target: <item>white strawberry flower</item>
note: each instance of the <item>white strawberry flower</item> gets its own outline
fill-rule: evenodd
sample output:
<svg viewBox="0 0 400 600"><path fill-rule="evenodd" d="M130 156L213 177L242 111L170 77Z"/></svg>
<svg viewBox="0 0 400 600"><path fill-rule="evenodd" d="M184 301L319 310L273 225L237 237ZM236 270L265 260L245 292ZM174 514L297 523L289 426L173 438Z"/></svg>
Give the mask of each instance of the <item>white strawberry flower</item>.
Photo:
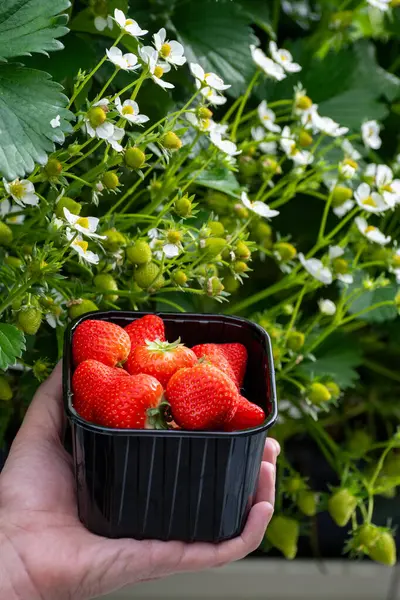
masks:
<svg viewBox="0 0 400 600"><path fill-rule="evenodd" d="M162 247L162 250L166 258L171 258L169 259L176 257L180 254L181 249L180 248L177 244L173 244L170 243L166 244Z"/></svg>
<svg viewBox="0 0 400 600"><path fill-rule="evenodd" d="M5 199L0 202L0 217L5 220L6 223L15 225L22 224L25 219L25 215L21 214L13 216L13 213L21 212L20 207L12 203L9 199Z"/></svg>
<svg viewBox="0 0 400 600"><path fill-rule="evenodd" d="M79 259L92 264L99 264L99 256L93 252L88 249L88 242L81 237L80 235L76 236L76 233L70 230L67 230L66 233L67 240L71 242L71 248L79 254Z"/></svg>
<svg viewBox="0 0 400 600"><path fill-rule="evenodd" d="M268 130L272 132L277 132L281 131L281 127L275 123L276 117L275 113L267 107L267 103L265 100L260 103L257 110L259 118L263 126Z"/></svg>
<svg viewBox="0 0 400 600"><path fill-rule="evenodd" d="M214 106L218 106L223 105L227 102L227 98L221 94L217 92L212 88L207 86L208 87L203 87L200 92L205 99L208 103Z"/></svg>
<svg viewBox="0 0 400 600"><path fill-rule="evenodd" d="M314 258L306 259L302 253L299 253L299 259L301 264L312 277L323 283L327 285L331 284L333 280L333 276L331 271L328 267L324 266L322 262L318 259Z"/></svg>
<svg viewBox="0 0 400 600"><path fill-rule="evenodd" d="M394 208L400 201L400 180L396 179L393 179L393 172L391 168L386 165L381 164L379 165L368 165L366 171L366 175L372 174L373 170L370 167L376 167L375 172L375 183L378 190L390 208Z"/></svg>
<svg viewBox="0 0 400 600"><path fill-rule="evenodd" d="M175 87L172 83L162 80L163 75L171 70L170 64L166 63L159 63L159 56L157 50L150 46L146 46L139 49L140 54L142 59L148 66L151 77L155 83L164 89L171 89Z"/></svg>
<svg viewBox="0 0 400 600"><path fill-rule="evenodd" d="M353 208L355 204L354 201L350 200L346 200L343 204L334 208L333 209L334 214L339 218L341 218L345 215Z"/></svg>
<svg viewBox="0 0 400 600"><path fill-rule="evenodd" d="M345 250L341 247L336 245L337 246L333 246L329 247L328 254L329 258L331 261L343 255ZM353 282L353 277L351 274L347 273L336 273L336 278L346 284L352 284Z"/></svg>
<svg viewBox="0 0 400 600"><path fill-rule="evenodd" d="M287 156L289 158L296 164L302 166L307 165L312 163L314 159L313 155L309 152L305 150L301 150L297 147L296 142L294 138L294 134L290 130L289 126L285 126L282 131L282 135L280 141L280 146Z"/></svg>
<svg viewBox="0 0 400 600"><path fill-rule="evenodd" d="M106 28L111 29L113 29L113 21L114 21L111 15L106 16L108 17L96 16L94 20L94 25L97 31L103 32Z"/></svg>
<svg viewBox="0 0 400 600"><path fill-rule="evenodd" d="M383 246L388 244L391 240L391 236L386 236L376 227L369 225L365 218L360 217L356 217L355 222L358 229L360 233L364 236L370 241L378 244Z"/></svg>
<svg viewBox="0 0 400 600"><path fill-rule="evenodd" d="M113 125L110 121L105 121L97 126L93 126L90 122L88 117L86 115L84 118L84 123L83 127L87 133L91 137L96 137L100 139L106 139L112 135L113 131ZM101 107L106 114L108 110L109 99L105 98L93 103L92 107Z"/></svg>
<svg viewBox="0 0 400 600"><path fill-rule="evenodd" d="M229 140L222 140L222 134L216 131L211 131L210 135L210 139L213 144L221 151L229 156L234 156L239 154L242 152L237 150L237 147L235 143Z"/></svg>
<svg viewBox="0 0 400 600"><path fill-rule="evenodd" d="M241 195L241 199L242 203L247 209L256 214L262 217L267 218L272 218L279 215L279 211L272 209L265 203L257 200L252 202L244 190Z"/></svg>
<svg viewBox="0 0 400 600"><path fill-rule="evenodd" d="M341 147L346 157L350 158L356 161L361 158L361 154L358 152L347 138L345 138L342 143Z"/></svg>
<svg viewBox="0 0 400 600"><path fill-rule="evenodd" d="M381 195L376 192L371 192L370 186L366 183L361 183L358 187L354 194L357 203L362 209L372 213L380 213L384 212L390 208L386 203Z"/></svg>
<svg viewBox="0 0 400 600"><path fill-rule="evenodd" d="M319 309L322 314L328 316L333 316L336 312L336 307L335 303L331 300L329 299L325 299L321 298L318 302Z"/></svg>
<svg viewBox="0 0 400 600"><path fill-rule="evenodd" d="M159 54L160 58L167 62L177 66L181 66L186 63L186 59L184 55L184 47L178 42L174 40L168 41L166 39L166 32L165 28L161 28L158 32L153 35L154 45Z"/></svg>
<svg viewBox="0 0 400 600"><path fill-rule="evenodd" d="M198 118L194 112L186 112L185 117L190 124L197 129L202 132L207 132L216 131L218 126L212 119L208 118L204 119Z"/></svg>
<svg viewBox="0 0 400 600"><path fill-rule="evenodd" d="M263 70L265 74L274 79L280 81L286 78L286 74L284 70L280 64L278 64L264 54L264 52L259 48L251 44L250 48L253 60L257 66Z"/></svg>
<svg viewBox="0 0 400 600"><path fill-rule="evenodd" d="M378 9L385 12L389 10L391 4L391 0L366 0L369 5Z"/></svg>
<svg viewBox="0 0 400 600"><path fill-rule="evenodd" d="M3 177L3 184L6 191L13 199L16 203L23 207L27 205L32 206L36 206L39 202L39 197L35 194L35 190L34 185L31 181L23 179L16 179L11 182L7 182Z"/></svg>
<svg viewBox="0 0 400 600"><path fill-rule="evenodd" d="M378 149L381 147L382 141L380 137L380 127L376 120L371 120L362 124L361 129L361 133L363 141L366 147L369 147L373 149Z"/></svg>
<svg viewBox="0 0 400 600"><path fill-rule="evenodd" d="M332 137L339 137L348 133L349 129L350 128L341 126L339 124L329 117L323 117L316 113L314 120L314 126L321 132Z"/></svg>
<svg viewBox="0 0 400 600"><path fill-rule="evenodd" d="M124 129L117 126L113 125L113 130L109 137L106 140L111 146L114 150L118 152L122 152L123 148L119 142L121 141L125 134L125 130Z"/></svg>
<svg viewBox="0 0 400 600"><path fill-rule="evenodd" d="M80 233L85 235L90 238L105 239L106 236L102 236L95 233L99 223L99 219L95 217L81 217L78 215L73 214L67 209L69 208L64 207L63 212L64 212L64 216L70 227L74 229Z"/></svg>
<svg viewBox="0 0 400 600"><path fill-rule="evenodd" d="M131 123L135 124L140 125L148 121L150 119L145 115L140 114L138 105L135 101L128 99L122 103L118 96L115 101L115 105L118 111L122 117Z"/></svg>
<svg viewBox="0 0 400 600"><path fill-rule="evenodd" d="M257 127L253 127L251 130L252 139L257 142L258 142L258 146L263 153L275 155L277 150L277 145L276 141L263 141L268 135L265 130L261 125Z"/></svg>
<svg viewBox="0 0 400 600"><path fill-rule="evenodd" d="M225 84L222 78L216 74L212 72L206 73L200 65L196 63L190 63L190 69L196 80L196 86L198 90L202 87L208 87L214 90L219 91L224 91L232 86Z"/></svg>
<svg viewBox="0 0 400 600"><path fill-rule="evenodd" d="M354 176L356 172L356 168L353 166L343 161L341 161L338 166L338 170L340 175L343 179L352 179Z"/></svg>
<svg viewBox="0 0 400 600"><path fill-rule="evenodd" d="M123 70L129 71L133 71L137 69L141 66L138 62L137 56L133 53L129 53L123 54L120 48L114 46L109 49L106 49L106 53L109 61L113 63L117 67Z"/></svg>
<svg viewBox="0 0 400 600"><path fill-rule="evenodd" d="M136 38L143 36L149 32L146 30L142 30L138 23L134 20L126 17L124 13L120 9L115 9L114 14L114 19L120 28L126 33Z"/></svg>
<svg viewBox="0 0 400 600"><path fill-rule="evenodd" d="M291 54L288 50L282 49L278 49L277 44L272 40L269 45L269 51L273 60L278 64L282 66L285 71L292 73L301 71L302 67L297 63L293 62L293 58Z"/></svg>

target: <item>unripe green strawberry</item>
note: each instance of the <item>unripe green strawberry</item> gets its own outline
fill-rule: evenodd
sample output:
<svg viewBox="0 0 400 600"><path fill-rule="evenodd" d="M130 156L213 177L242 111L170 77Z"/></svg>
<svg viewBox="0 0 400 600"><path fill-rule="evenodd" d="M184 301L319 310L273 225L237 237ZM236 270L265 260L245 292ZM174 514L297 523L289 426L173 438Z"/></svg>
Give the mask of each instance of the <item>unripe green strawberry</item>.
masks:
<svg viewBox="0 0 400 600"><path fill-rule="evenodd" d="M126 240L125 236L114 228L102 232L105 237L106 235L106 239L102 242L105 248L111 252L117 252L120 248L126 244Z"/></svg>
<svg viewBox="0 0 400 600"><path fill-rule="evenodd" d="M79 299L73 301L69 303L68 308L68 313L70 318L73 319L77 318L89 312L95 311L99 310L97 306L94 302L89 299Z"/></svg>
<svg viewBox="0 0 400 600"><path fill-rule="evenodd" d="M241 204L235 204L234 206L234 210L237 217L241 219L247 219L249 215L248 209L244 206Z"/></svg>
<svg viewBox="0 0 400 600"><path fill-rule="evenodd" d="M5 377L0 375L0 401L9 401L11 400L13 395L11 387L8 381Z"/></svg>
<svg viewBox="0 0 400 600"><path fill-rule="evenodd" d="M303 479L300 476L296 475L291 476L286 482L286 490L290 493L296 493L300 490L305 486Z"/></svg>
<svg viewBox="0 0 400 600"><path fill-rule="evenodd" d="M4 259L5 264L6 264L14 268L19 268L23 265L23 261L19 258L14 256L6 256Z"/></svg>
<svg viewBox="0 0 400 600"><path fill-rule="evenodd" d="M13 233L10 227L5 223L0 221L0 245L7 246L8 246L12 243L13 237Z"/></svg>
<svg viewBox="0 0 400 600"><path fill-rule="evenodd" d="M332 205L334 208L339 207L344 204L347 200L351 199L353 195L353 191L349 188L341 185L336 185L332 193Z"/></svg>
<svg viewBox="0 0 400 600"><path fill-rule="evenodd" d="M307 147L313 144L313 139L312 137L307 131L303 130L299 133L299 139L298 137L299 145L302 147Z"/></svg>
<svg viewBox="0 0 400 600"><path fill-rule="evenodd" d="M183 196L183 197L177 199L174 206L175 210L175 211L178 215L179 216L184 218L190 216L192 209L192 203L187 196Z"/></svg>
<svg viewBox="0 0 400 600"><path fill-rule="evenodd" d="M261 156L259 162L260 168L262 174L266 174L270 175L275 173L279 174L283 172L282 171L281 167L277 161L273 158L269 156Z"/></svg>
<svg viewBox="0 0 400 600"><path fill-rule="evenodd" d="M342 258L338 257L331 262L336 273L343 274L347 273L349 269L349 265L348 261Z"/></svg>
<svg viewBox="0 0 400 600"><path fill-rule="evenodd" d="M296 101L296 107L301 109L304 110L310 109L313 103L310 97L304 95L299 97L298 97Z"/></svg>
<svg viewBox="0 0 400 600"><path fill-rule="evenodd" d="M203 277L207 277L218 276L218 268L215 264L209 263L211 264L204 264L199 266L196 270L197 274Z"/></svg>
<svg viewBox="0 0 400 600"><path fill-rule="evenodd" d="M395 541L392 534L388 531L380 531L378 536L375 542L372 546L368 548L369 555L371 559L377 562L387 566L395 566L397 558L396 553L396 546Z"/></svg>
<svg viewBox="0 0 400 600"><path fill-rule="evenodd" d="M233 269L235 273L242 274L249 270L249 268L245 261L235 261L232 266Z"/></svg>
<svg viewBox="0 0 400 600"><path fill-rule="evenodd" d="M19 326L23 332L29 335L35 335L40 327L42 320L42 311L35 307L24 307L18 314L17 321Z"/></svg>
<svg viewBox="0 0 400 600"><path fill-rule="evenodd" d="M103 124L106 120L106 114L103 108L99 106L95 106L90 109L87 114L87 117L89 121L93 128L96 128Z"/></svg>
<svg viewBox="0 0 400 600"><path fill-rule="evenodd" d="M325 385L328 390L333 398L336 399L340 396L341 390L340 392L340 388L335 382L331 381L327 381L329 382L325 382Z"/></svg>
<svg viewBox="0 0 400 600"><path fill-rule="evenodd" d="M223 224L219 221L211 221L208 223L208 227L211 235L218 237L222 236L225 232L225 228Z"/></svg>
<svg viewBox="0 0 400 600"><path fill-rule="evenodd" d="M152 261L148 263L140 266L135 270L134 275L134 281L138 284L140 288L153 292L158 290L163 286L165 281L163 276L158 265Z"/></svg>
<svg viewBox="0 0 400 600"><path fill-rule="evenodd" d="M270 544L282 552L286 558L290 560L294 559L297 553L297 546L299 535L299 523L294 519L280 515L275 515L272 519L266 530L266 537Z"/></svg>
<svg viewBox="0 0 400 600"><path fill-rule="evenodd" d="M207 256L208 259L216 257L220 254L223 249L227 244L226 240L223 238L216 237L214 238L209 238L201 242L201 250L203 254Z"/></svg>
<svg viewBox="0 0 400 600"><path fill-rule="evenodd" d="M328 512L339 527L343 527L346 526L357 507L357 499L346 487L335 492L328 500Z"/></svg>
<svg viewBox="0 0 400 600"><path fill-rule="evenodd" d="M310 386L307 393L307 397L312 404L318 405L327 402L331 399L331 394L327 388L324 384L317 382L313 382Z"/></svg>
<svg viewBox="0 0 400 600"><path fill-rule="evenodd" d="M366 548L373 546L377 539L380 533L380 529L376 526L372 524L364 523L357 531L355 537L356 542L358 547L360 546Z"/></svg>
<svg viewBox="0 0 400 600"><path fill-rule="evenodd" d="M208 193L205 198L210 208L218 214L225 214L229 212L229 200L227 195L217 191L213 191Z"/></svg>
<svg viewBox="0 0 400 600"><path fill-rule="evenodd" d="M234 293L238 290L240 286L240 283L232 274L228 273L226 274L225 274L223 278L223 282L225 290L229 293Z"/></svg>
<svg viewBox="0 0 400 600"><path fill-rule="evenodd" d="M251 252L246 243L240 240L239 240L236 245L234 249L235 256L239 259L245 261L249 260L251 256Z"/></svg>
<svg viewBox="0 0 400 600"><path fill-rule="evenodd" d="M224 289L224 286L222 282L219 278L214 276L209 279L206 283L206 290L207 294L211 297L219 296Z"/></svg>
<svg viewBox="0 0 400 600"><path fill-rule="evenodd" d="M102 183L104 187L110 190L115 190L119 185L119 179L116 173L111 171L107 171L103 176L102 179Z"/></svg>
<svg viewBox="0 0 400 600"><path fill-rule="evenodd" d="M242 176L246 178L250 178L255 176L258 172L258 168L257 161L251 157L243 155L239 159L239 171Z"/></svg>
<svg viewBox="0 0 400 600"><path fill-rule="evenodd" d="M262 241L265 239L271 239L272 237L272 229L270 225L266 223L262 222L259 222L255 228L254 233L255 237L258 241Z"/></svg>
<svg viewBox="0 0 400 600"><path fill-rule="evenodd" d="M59 176L62 171L62 165L60 161L58 159L54 158L50 158L44 167L44 171L46 175L50 178L55 178Z"/></svg>
<svg viewBox="0 0 400 600"><path fill-rule="evenodd" d="M140 148L132 147L127 149L124 156L125 165L132 169L140 169L144 164L146 159L145 154Z"/></svg>
<svg viewBox="0 0 400 600"><path fill-rule="evenodd" d="M172 151L179 150L182 146L182 141L174 132L170 131L168 132L162 136L161 141L162 146L167 149Z"/></svg>
<svg viewBox="0 0 400 600"><path fill-rule="evenodd" d="M146 241L142 240L137 240L132 246L128 246L126 250L126 255L128 260L133 264L140 265L144 265L150 262L152 257L152 253L151 249L149 245Z"/></svg>
<svg viewBox="0 0 400 600"><path fill-rule="evenodd" d="M71 198L64 196L62 196L56 205L55 209L55 213L58 218L65 218L64 212L64 208L67 208L72 214L76 215L80 214L82 208L81 204L80 204Z"/></svg>
<svg viewBox="0 0 400 600"><path fill-rule="evenodd" d="M288 336L287 341L287 345L289 349L296 352L300 350L303 346L304 345L305 337L303 333L298 331L291 331Z"/></svg>
<svg viewBox="0 0 400 600"><path fill-rule="evenodd" d="M172 276L172 280L178 285L181 286L185 285L188 280L188 278L184 271L180 270L175 272L174 272Z"/></svg>
<svg viewBox="0 0 400 600"><path fill-rule="evenodd" d="M278 253L282 261L289 261L295 258L297 254L296 248L291 244L287 242L278 242L273 245L273 249Z"/></svg>
<svg viewBox="0 0 400 600"><path fill-rule="evenodd" d="M315 516L317 509L317 499L316 495L313 491L304 489L300 491L297 497L296 501L297 505L303 514L310 517Z"/></svg>
<svg viewBox="0 0 400 600"><path fill-rule="evenodd" d="M96 289L104 294L105 298L111 302L115 303L118 299L118 294L110 294L105 292L110 292L118 290L118 286L116 280L109 274L105 273L101 273L94 277L94 282Z"/></svg>

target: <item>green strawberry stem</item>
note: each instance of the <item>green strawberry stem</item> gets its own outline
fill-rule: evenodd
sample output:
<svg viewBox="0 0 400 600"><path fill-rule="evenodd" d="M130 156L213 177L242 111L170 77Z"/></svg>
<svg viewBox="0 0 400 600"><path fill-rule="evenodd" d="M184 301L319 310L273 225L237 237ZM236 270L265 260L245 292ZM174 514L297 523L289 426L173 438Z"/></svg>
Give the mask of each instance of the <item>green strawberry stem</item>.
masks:
<svg viewBox="0 0 400 600"><path fill-rule="evenodd" d="M171 351L183 346L180 337L176 341L171 343L167 341L162 341L158 339L154 341L146 341L146 347L150 350L155 351L166 352Z"/></svg>
<svg viewBox="0 0 400 600"><path fill-rule="evenodd" d="M171 429L170 428L167 422L169 413L170 405L166 400L163 400L157 407L153 408L147 409L146 429L165 430Z"/></svg>

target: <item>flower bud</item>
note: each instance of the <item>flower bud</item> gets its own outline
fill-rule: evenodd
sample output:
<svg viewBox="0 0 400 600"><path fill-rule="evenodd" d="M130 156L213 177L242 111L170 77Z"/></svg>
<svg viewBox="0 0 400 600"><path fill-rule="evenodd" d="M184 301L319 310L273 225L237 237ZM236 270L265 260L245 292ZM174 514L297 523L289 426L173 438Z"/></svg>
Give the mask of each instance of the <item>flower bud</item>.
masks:
<svg viewBox="0 0 400 600"><path fill-rule="evenodd" d="M182 141L174 132L170 131L163 135L161 139L161 143L163 147L169 150L174 151L179 150L182 146Z"/></svg>
<svg viewBox="0 0 400 600"><path fill-rule="evenodd" d="M304 148L311 146L313 142L313 138L307 131L303 130L299 133L298 141L300 146Z"/></svg>
<svg viewBox="0 0 400 600"><path fill-rule="evenodd" d="M297 254L297 250L292 244L285 242L276 242L273 247L274 251L279 255L281 261L285 262L289 261L295 258Z"/></svg>
<svg viewBox="0 0 400 600"><path fill-rule="evenodd" d="M50 158L46 164L43 169L48 178L55 178L59 176L62 171L62 165L60 161L55 158Z"/></svg>
<svg viewBox="0 0 400 600"><path fill-rule="evenodd" d="M307 397L310 402L315 405L319 405L329 401L331 398L331 394L327 387L323 384L318 382L314 382L309 386L307 393Z"/></svg>
<svg viewBox="0 0 400 600"><path fill-rule="evenodd" d="M305 341L305 337L303 333L298 331L291 331L288 336L287 341L287 345L289 349L295 352L298 352L303 346Z"/></svg>
<svg viewBox="0 0 400 600"><path fill-rule="evenodd" d="M144 164L146 159L145 154L140 148L136 147L131 147L126 150L124 157L124 161L127 166L132 169L140 169Z"/></svg>
<svg viewBox="0 0 400 600"><path fill-rule="evenodd" d="M353 191L349 188L345 186L337 185L334 189L332 193L332 205L334 208L338 207L342 205L353 196Z"/></svg>
<svg viewBox="0 0 400 600"><path fill-rule="evenodd" d="M297 98L296 102L296 106L298 109L305 110L310 109L313 103L311 99L311 98L306 95L302 95Z"/></svg>
<svg viewBox="0 0 400 600"><path fill-rule="evenodd" d="M103 107L97 106L95 106L90 109L87 114L87 117L90 124L93 128L96 128L103 124L106 120L106 113Z"/></svg>
<svg viewBox="0 0 400 600"><path fill-rule="evenodd" d="M114 190L118 188L119 184L119 179L116 173L111 171L107 171L103 176L101 181L105 188L109 189L110 190Z"/></svg>

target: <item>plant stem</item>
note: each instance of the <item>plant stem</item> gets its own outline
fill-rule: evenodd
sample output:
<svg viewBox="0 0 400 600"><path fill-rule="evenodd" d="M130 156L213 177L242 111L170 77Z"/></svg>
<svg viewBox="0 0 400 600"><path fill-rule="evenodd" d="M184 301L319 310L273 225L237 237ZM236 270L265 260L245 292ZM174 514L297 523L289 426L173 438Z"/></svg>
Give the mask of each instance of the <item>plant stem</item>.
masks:
<svg viewBox="0 0 400 600"><path fill-rule="evenodd" d="M232 127L231 136L232 141L236 142L236 137L237 131L243 111L246 104L253 88L258 80L260 73L258 69L254 75L248 86L244 95L243 96L237 112L235 118L234 122Z"/></svg>

